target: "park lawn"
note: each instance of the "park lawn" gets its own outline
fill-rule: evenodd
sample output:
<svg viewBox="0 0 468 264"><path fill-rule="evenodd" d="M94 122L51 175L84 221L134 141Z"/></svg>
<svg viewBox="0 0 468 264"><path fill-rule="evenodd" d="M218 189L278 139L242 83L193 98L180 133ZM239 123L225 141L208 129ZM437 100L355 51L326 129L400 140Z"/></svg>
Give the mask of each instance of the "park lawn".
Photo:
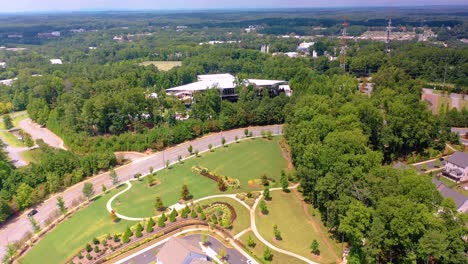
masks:
<svg viewBox="0 0 468 264"><path fill-rule="evenodd" d="M287 162L283 157L278 142L281 137L277 137L272 140L257 139L253 140L248 140L238 143L234 143L225 148L218 148L213 152L208 152L204 153L199 157L195 157L185 160L183 164L174 164L169 170L165 169L157 172L155 178L160 181L159 185L149 188L144 177L141 182L132 181L133 185L131 189L121 195L113 201L112 206L116 211L123 215L130 217L149 217L155 215L154 203L156 196L160 196L166 206L171 206L179 201L181 188L182 184L187 184L191 194L194 200L211 195L221 194L217 187L217 183L208 178L192 172L192 166L197 165L202 166L227 176L240 179L241 187L238 189L228 191L225 193L233 193L256 190L262 190L264 187L250 187L247 183L249 179L260 178L264 173L277 181L275 185L279 185L279 179L281 174L281 170L287 168Z"/></svg>
<svg viewBox="0 0 468 264"><path fill-rule="evenodd" d="M5 131L1 132L0 133L3 140L4 138L5 143L13 147L25 147L25 144L19 140L18 139L15 135L9 132Z"/></svg>
<svg viewBox="0 0 468 264"><path fill-rule="evenodd" d="M59 225L55 228L41 240L28 252L26 256L21 259L22 263L65 263L67 259L71 257L75 254L88 243L91 243L93 238L109 233L111 234L124 232L126 227L136 224L133 222L121 220L117 223L112 223L109 214L106 209L106 204L109 198L117 192L115 189L104 196L99 197L87 207L77 212L70 218Z"/></svg>
<svg viewBox="0 0 468 264"><path fill-rule="evenodd" d="M302 264L306 263L301 260L272 250L273 256L272 261L267 261L263 259L263 253L266 246L256 238L252 231L249 231L242 235L239 239L245 246L245 251L255 258L259 263L276 264L282 264L286 263L291 264ZM256 245L253 249L247 246L247 242L250 235L254 240Z"/></svg>
<svg viewBox="0 0 468 264"><path fill-rule="evenodd" d="M315 221L315 226L307 216L298 194L293 191L286 193L279 191L271 192L272 201L266 203L269 211L268 215L262 215L258 205L256 213L256 225L261 235L272 244L282 249L288 250L301 255L305 257L321 263L331 263L340 262L340 252L335 242L328 238L328 234L326 230L322 225L320 221ZM311 253L310 246L315 238L319 242L320 256L316 256ZM273 226L277 224L283 240L277 241L274 237ZM327 247L324 238L332 245L332 249Z"/></svg>
<svg viewBox="0 0 468 264"><path fill-rule="evenodd" d="M168 71L171 69L182 65L182 62L180 61L145 61L138 64L144 66L152 65L156 66L160 71Z"/></svg>
<svg viewBox="0 0 468 264"><path fill-rule="evenodd" d="M260 179L264 173L270 178L274 179L276 183L271 184L270 187L276 187L280 186L281 169L287 171L287 162L284 158L279 145L279 140L283 137L275 137L271 140L258 138L254 140L248 140L237 143L230 144L227 148L216 148L214 151L215 155L209 152L206 159L197 159L197 164L217 173L239 179L241 184L239 191L243 191L262 190L264 187L254 188L248 185L248 181L252 179Z"/></svg>
<svg viewBox="0 0 468 264"><path fill-rule="evenodd" d="M38 149L29 150L21 152L20 154L23 159L29 163L37 163L40 159L43 154L44 156L44 152L41 149L37 148Z"/></svg>
<svg viewBox="0 0 468 264"><path fill-rule="evenodd" d="M229 232L230 234L234 236L244 230L250 227L250 214L247 208L242 205L237 201L233 199L226 197L220 197L218 198L214 198L201 201L199 204L203 206L204 205L209 205L215 202L222 202L227 203L234 207L237 216L233 223L233 227Z"/></svg>

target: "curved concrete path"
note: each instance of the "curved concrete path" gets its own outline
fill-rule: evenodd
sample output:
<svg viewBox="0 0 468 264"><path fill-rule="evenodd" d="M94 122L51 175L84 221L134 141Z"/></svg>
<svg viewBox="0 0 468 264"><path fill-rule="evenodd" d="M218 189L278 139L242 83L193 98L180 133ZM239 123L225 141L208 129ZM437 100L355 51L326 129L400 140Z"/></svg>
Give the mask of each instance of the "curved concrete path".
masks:
<svg viewBox="0 0 468 264"><path fill-rule="evenodd" d="M124 181L132 179L136 173L147 174L151 166L156 170L165 167L166 160L176 162L179 155L183 157L188 154L187 148L190 144L201 152L208 151L208 145L211 144L215 147L221 146L221 139L224 137L227 143L235 142L236 135L240 139L244 137L244 128L230 130L206 135L200 138L185 142L160 152L154 153L129 164L116 168L115 170L120 180ZM35 207L38 212L35 217L40 226L44 226L45 221L53 211L57 210L56 203L57 196L63 196L66 206L71 209L73 201L78 199L83 196L82 191L84 183L88 182L93 184L96 195L103 193L101 188L102 184L109 188L113 187L108 171L85 180L68 188L61 193L57 193L45 201ZM22 215L11 219L0 228L0 259L5 252L5 246L9 243L19 240L28 232L32 231L31 225L26 215L28 211L27 209ZM283 125L268 125L270 126L247 127L252 132L254 136L260 136L262 131L270 130L274 134L282 134Z"/></svg>

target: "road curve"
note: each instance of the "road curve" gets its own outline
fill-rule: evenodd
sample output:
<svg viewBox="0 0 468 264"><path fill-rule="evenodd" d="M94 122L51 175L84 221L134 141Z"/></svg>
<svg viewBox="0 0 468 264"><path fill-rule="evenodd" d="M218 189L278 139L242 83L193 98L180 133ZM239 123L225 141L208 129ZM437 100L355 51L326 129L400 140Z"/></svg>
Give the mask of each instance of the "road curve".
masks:
<svg viewBox="0 0 468 264"><path fill-rule="evenodd" d="M120 167L115 170L118 176L121 181L126 181L133 178L136 173L147 174L151 166L155 169L164 168L166 160L174 163L180 154L183 158L188 155L187 147L192 144L193 149L198 149L200 152L208 150L208 143L216 147L221 145L221 139L224 137L227 143L234 142L236 136L240 138L244 137L244 128L240 128L206 135L206 136L185 142L165 150L148 156L126 165ZM96 194L101 193L101 186L104 185L109 188L112 187L112 182L109 176L109 172L105 172L68 188L63 192L57 194L35 207L39 211L34 217L42 227L49 214L56 210L56 197L62 196L67 207L71 208L71 202L82 197L82 189L85 182L93 183ZM0 257L4 257L5 247L8 243L21 239L25 233L32 230L31 225L25 213L7 222L0 230ZM253 136L259 136L262 131L270 130L274 134L282 134L283 125L269 125L271 126L248 127L249 131L252 131Z"/></svg>
<svg viewBox="0 0 468 264"><path fill-rule="evenodd" d="M39 124L33 122L30 118L25 118L27 119L22 120L18 123L18 127L22 129L24 131L31 135L31 136L34 140L41 139L47 144L52 147L67 150L62 139L48 129L40 126Z"/></svg>

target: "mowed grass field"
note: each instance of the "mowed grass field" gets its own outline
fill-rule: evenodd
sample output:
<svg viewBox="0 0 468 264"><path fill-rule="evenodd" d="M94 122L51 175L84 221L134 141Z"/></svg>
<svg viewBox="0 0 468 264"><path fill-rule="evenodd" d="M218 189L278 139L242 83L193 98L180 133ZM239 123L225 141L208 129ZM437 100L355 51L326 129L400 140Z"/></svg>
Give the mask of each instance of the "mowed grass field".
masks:
<svg viewBox="0 0 468 264"><path fill-rule="evenodd" d="M21 157L26 161L30 163L37 163L40 159L43 154L44 156L44 152L40 149L38 148L32 150L21 152Z"/></svg>
<svg viewBox="0 0 468 264"><path fill-rule="evenodd" d="M205 205L209 205L215 202L221 202L230 204L234 209L235 211L237 216L233 223L233 228L228 232L233 236L250 227L250 214L247 208L242 205L237 201L233 199L225 197L221 197L219 198L215 198L209 199L202 201L199 203L201 206Z"/></svg>
<svg viewBox="0 0 468 264"><path fill-rule="evenodd" d="M41 240L28 252L26 256L21 259L21 263L29 263L33 264L38 263L65 263L66 260L71 257L80 249L85 247L86 243L91 243L93 238L99 236L109 233L112 234L119 232L124 232L127 226L135 225L135 222L121 220L117 223L112 222L105 206L107 201L120 189L108 192L110 193L100 197L90 205L74 214L71 218L62 223L54 229Z"/></svg>
<svg viewBox="0 0 468 264"><path fill-rule="evenodd" d="M272 261L267 261L263 259L263 253L266 247L265 245L256 238L252 231L249 231L242 235L239 240L246 246L248 251L250 255L256 258L260 263L275 264L306 264L301 260L272 250L273 256ZM250 235L252 237L256 244L254 248L247 247L247 242Z"/></svg>
<svg viewBox="0 0 468 264"><path fill-rule="evenodd" d="M282 249L288 250L320 263L340 263L340 251L341 247L327 236L327 231L320 221L318 217L306 216L300 196L294 191L287 193L280 191L271 192L272 201L266 203L269 211L268 215L262 215L259 207L257 207L256 216L256 225L261 235L272 244ZM310 246L315 238L319 243L320 255L316 256L311 253ZM274 236L274 225L277 224L283 240L277 241ZM308 214L310 209L308 205L307 212Z"/></svg>
<svg viewBox="0 0 468 264"><path fill-rule="evenodd" d="M145 61L138 64L144 66L152 65L156 66L160 71L168 71L171 69L182 65L182 62L180 61Z"/></svg>
<svg viewBox="0 0 468 264"><path fill-rule="evenodd" d="M243 141L239 143L234 143L225 148L218 148L211 152L204 153L198 158L192 158L185 160L183 164L174 164L171 169L165 169L156 173L155 178L161 181L159 185L152 187L148 187L144 177L140 183L134 181L131 189L121 195L113 202L112 207L121 214L130 217L149 217L155 215L154 205L156 196L160 196L167 207L178 202L181 196L180 194L182 185L186 183L194 200L211 195L220 194L216 182L208 178L192 172L192 167L196 165L205 167L212 171L228 176L239 179L241 183L241 188L225 192L228 193L233 193L250 191L255 190L263 190L263 186L248 186L248 180L259 178L265 174L277 181L272 186L278 186L282 170L287 168L287 163L283 156L278 142L281 137L276 137L272 140L258 139Z"/></svg>

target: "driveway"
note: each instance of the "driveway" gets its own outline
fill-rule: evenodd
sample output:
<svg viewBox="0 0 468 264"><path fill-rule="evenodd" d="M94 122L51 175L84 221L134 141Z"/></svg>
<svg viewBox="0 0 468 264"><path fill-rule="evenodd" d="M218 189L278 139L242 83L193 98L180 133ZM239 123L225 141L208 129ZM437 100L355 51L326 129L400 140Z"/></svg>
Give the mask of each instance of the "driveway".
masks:
<svg viewBox="0 0 468 264"><path fill-rule="evenodd" d="M57 148L65 149L66 150L63 140L48 129L41 126L33 122L30 118L26 118L18 123L19 128L20 128L26 132L31 135L31 136L34 140L41 139L47 144L52 147Z"/></svg>
<svg viewBox="0 0 468 264"><path fill-rule="evenodd" d="M136 173L147 174L151 165L155 170L164 168L166 159L172 162L176 162L179 154L184 157L188 155L187 147L191 144L195 150L203 151L208 150L208 144L215 146L221 146L221 138L225 137L227 143L234 142L237 135L240 138L244 137L244 128L241 128L207 135L201 138L186 142L170 148L162 152L158 152L123 166L115 169L121 182L134 178L133 177ZM109 176L109 171L88 179L87 180L70 187L63 192L55 195L42 203L36 206L38 212L34 217L42 227L44 222L53 211L56 210L56 197L62 196L67 207L71 208L71 202L82 196L82 190L84 182L88 182L92 183L96 194L101 193L101 185L112 186L111 180ZM21 239L25 233L32 230L31 225L26 215L26 210L22 215L11 220L4 224L0 230L0 258L4 255L6 245L10 242ZM283 125L271 125L260 127L248 127L249 131L252 131L254 136L260 136L262 131L271 130L273 134L282 134Z"/></svg>

